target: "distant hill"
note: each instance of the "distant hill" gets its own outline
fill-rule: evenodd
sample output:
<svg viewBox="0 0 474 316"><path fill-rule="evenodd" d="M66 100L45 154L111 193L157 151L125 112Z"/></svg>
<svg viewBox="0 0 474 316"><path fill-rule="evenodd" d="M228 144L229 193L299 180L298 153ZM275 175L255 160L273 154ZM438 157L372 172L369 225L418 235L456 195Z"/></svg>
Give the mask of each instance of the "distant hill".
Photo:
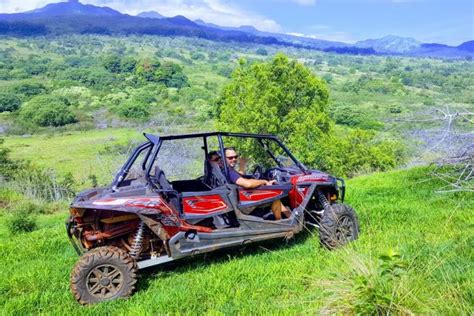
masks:
<svg viewBox="0 0 474 316"><path fill-rule="evenodd" d="M164 36L179 36L196 37L219 41L232 41L262 44L274 44L292 46L298 46L277 39L273 37L252 35L246 32L231 30L223 30L199 25L183 16L178 16L170 18L145 18L123 14L118 11L109 8L83 4L76 0L71 0L67 2L53 3L39 9L15 14L0 14L0 35L23 36L56 35L76 33L83 34L96 34L115 35L142 34Z"/></svg>
<svg viewBox="0 0 474 316"><path fill-rule="evenodd" d="M421 43L412 38L406 38L392 35L388 35L379 39L371 39L360 41L355 44L356 47L367 48L372 48L376 51L382 53L405 53L420 47Z"/></svg>
<svg viewBox="0 0 474 316"><path fill-rule="evenodd" d="M462 43L461 45L457 46L458 49L474 53L474 40L473 40Z"/></svg>
<svg viewBox="0 0 474 316"><path fill-rule="evenodd" d="M466 42L456 47L437 43L422 43L411 38L406 38L392 35L390 36L386 36L379 39L373 39L357 42L354 46L368 48L373 48L377 53L401 55L420 57L436 57L457 58L474 57L474 41Z"/></svg>
<svg viewBox="0 0 474 316"><path fill-rule="evenodd" d="M37 17L40 16L47 16L70 15L76 15L99 16L119 16L123 14L120 12L107 7L99 7L92 5L83 4L76 0L70 0L66 2L53 3L49 4L42 8L30 11L24 12L24 14L33 15Z"/></svg>
<svg viewBox="0 0 474 316"><path fill-rule="evenodd" d="M131 16L109 8L83 4L76 0L70 0L66 2L52 3L35 10L12 14L0 14L0 35L21 36L56 35L76 33L85 34L119 35L138 34L165 36L182 36L202 38L219 41L234 41L268 45L272 44L320 50L345 54L382 54L458 58L474 57L474 41L468 41L456 47L434 43L422 43L414 39L390 35L377 39L371 39L351 44L292 35L259 31L255 27L248 25L237 27L225 27L199 20L192 21L184 16L179 15L174 17L168 18L155 11L142 12L136 16Z"/></svg>
<svg viewBox="0 0 474 316"><path fill-rule="evenodd" d="M146 18L152 18L159 19L166 18L166 17L155 11L144 11L146 12L142 12L136 15L137 17Z"/></svg>

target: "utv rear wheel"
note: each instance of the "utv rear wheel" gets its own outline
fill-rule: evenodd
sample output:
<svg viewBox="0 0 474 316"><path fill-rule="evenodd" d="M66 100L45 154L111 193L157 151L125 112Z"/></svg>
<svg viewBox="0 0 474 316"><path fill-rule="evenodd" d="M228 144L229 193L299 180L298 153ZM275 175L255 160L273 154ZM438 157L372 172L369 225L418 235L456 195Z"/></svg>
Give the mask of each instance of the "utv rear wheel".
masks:
<svg viewBox="0 0 474 316"><path fill-rule="evenodd" d="M126 252L120 248L109 246L94 249L83 256L77 263L72 271L70 288L76 300L81 304L92 304L104 301L107 301L122 297L128 297L133 293L137 279L137 265L134 259Z"/></svg>
<svg viewBox="0 0 474 316"><path fill-rule="evenodd" d="M319 232L321 242L326 248L333 249L342 246L358 238L359 232L359 224L357 216L354 210L350 206L342 204L333 204L327 209L323 213L320 221Z"/></svg>

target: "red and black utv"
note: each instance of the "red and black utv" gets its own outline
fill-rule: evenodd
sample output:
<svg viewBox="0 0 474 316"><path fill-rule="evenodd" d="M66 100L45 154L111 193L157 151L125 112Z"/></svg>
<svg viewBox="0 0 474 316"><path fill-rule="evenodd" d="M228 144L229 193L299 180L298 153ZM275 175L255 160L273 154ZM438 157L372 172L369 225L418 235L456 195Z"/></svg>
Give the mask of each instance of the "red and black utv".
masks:
<svg viewBox="0 0 474 316"><path fill-rule="evenodd" d="M334 248L357 238L359 231L358 219L353 209L343 204L345 188L343 180L317 170L309 169L297 160L276 136L218 132L166 136L145 135L147 141L136 148L116 176L111 185L103 188L95 188L79 193L71 205L70 216L67 222L67 233L75 249L81 257L71 273L71 288L76 300L83 304L94 303L131 295L134 289L138 270L168 262L181 258L248 243L279 238L287 238L308 228L318 228L321 244L329 248ZM277 181L274 185L261 186L253 189L245 189L229 182L229 166L225 159L218 165L208 159L209 152L216 151L220 157L225 157L225 147L231 146L245 158L244 177ZM269 207L274 200L279 200L292 211L290 217L276 220Z"/></svg>

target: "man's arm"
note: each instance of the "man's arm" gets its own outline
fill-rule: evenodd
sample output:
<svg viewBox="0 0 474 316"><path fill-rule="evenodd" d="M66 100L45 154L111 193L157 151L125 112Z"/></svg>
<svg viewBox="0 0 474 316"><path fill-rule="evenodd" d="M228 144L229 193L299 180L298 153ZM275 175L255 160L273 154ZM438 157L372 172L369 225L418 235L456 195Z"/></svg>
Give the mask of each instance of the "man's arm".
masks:
<svg viewBox="0 0 474 316"><path fill-rule="evenodd" d="M268 181L266 180L252 179L248 179L241 177L239 177L236 181L235 183L240 186L246 189L251 189L256 188L263 185L273 185L275 182L275 180Z"/></svg>

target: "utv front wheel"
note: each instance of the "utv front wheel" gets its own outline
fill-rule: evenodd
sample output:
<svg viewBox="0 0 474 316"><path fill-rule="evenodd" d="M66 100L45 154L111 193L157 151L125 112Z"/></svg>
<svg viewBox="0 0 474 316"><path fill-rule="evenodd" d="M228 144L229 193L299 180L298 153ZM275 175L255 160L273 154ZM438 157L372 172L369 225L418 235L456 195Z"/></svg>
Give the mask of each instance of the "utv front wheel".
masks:
<svg viewBox="0 0 474 316"><path fill-rule="evenodd" d="M357 216L354 210L350 206L342 204L334 204L324 211L320 221L319 232L321 243L326 247L330 249L334 249L358 238L359 232L359 225Z"/></svg>
<svg viewBox="0 0 474 316"><path fill-rule="evenodd" d="M116 247L107 246L94 249L83 256L77 263L72 271L70 288L76 300L81 304L91 304L111 300L122 297L128 297L133 293L137 279L137 265L134 259L125 251Z"/></svg>

